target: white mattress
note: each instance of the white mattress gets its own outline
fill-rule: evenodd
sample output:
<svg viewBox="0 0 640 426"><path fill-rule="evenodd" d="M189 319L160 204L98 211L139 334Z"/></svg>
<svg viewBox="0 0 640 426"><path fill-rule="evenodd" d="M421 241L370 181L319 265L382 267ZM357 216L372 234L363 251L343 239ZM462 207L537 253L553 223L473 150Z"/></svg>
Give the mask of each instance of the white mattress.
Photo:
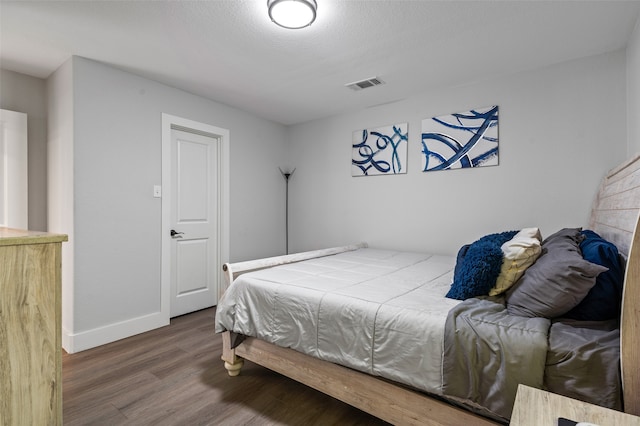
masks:
<svg viewBox="0 0 640 426"><path fill-rule="evenodd" d="M455 257L393 251L367 248L335 255L276 267L242 275L231 285L218 304L216 318L216 331L229 330L238 333L259 338L283 347L288 347L315 357L406 384L433 393L442 394L442 360L445 324L448 311L460 301L444 298L452 281Z"/></svg>

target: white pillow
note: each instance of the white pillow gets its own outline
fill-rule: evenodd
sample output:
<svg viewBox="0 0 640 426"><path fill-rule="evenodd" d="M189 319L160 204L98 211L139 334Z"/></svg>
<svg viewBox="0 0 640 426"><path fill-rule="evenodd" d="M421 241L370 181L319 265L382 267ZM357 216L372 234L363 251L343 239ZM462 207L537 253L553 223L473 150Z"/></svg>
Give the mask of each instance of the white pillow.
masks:
<svg viewBox="0 0 640 426"><path fill-rule="evenodd" d="M542 237L539 228L524 228L511 239L501 246L504 256L501 270L494 287L490 290L489 295L494 296L501 294L507 290L524 274L525 270L535 262L540 255L542 250L541 245Z"/></svg>

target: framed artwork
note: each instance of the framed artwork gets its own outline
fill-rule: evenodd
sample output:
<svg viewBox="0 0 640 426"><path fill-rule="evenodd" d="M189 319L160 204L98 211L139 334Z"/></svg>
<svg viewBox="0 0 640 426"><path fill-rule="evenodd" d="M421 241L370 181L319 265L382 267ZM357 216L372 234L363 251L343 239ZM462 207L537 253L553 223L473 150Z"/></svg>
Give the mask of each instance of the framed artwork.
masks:
<svg viewBox="0 0 640 426"><path fill-rule="evenodd" d="M354 131L352 141L352 176L388 175L406 173L408 134L408 123L401 123L388 126Z"/></svg>
<svg viewBox="0 0 640 426"><path fill-rule="evenodd" d="M424 172L430 171L491 166L498 165L499 154L498 145L498 105L470 110L470 111L425 119L422 122L422 164Z"/></svg>

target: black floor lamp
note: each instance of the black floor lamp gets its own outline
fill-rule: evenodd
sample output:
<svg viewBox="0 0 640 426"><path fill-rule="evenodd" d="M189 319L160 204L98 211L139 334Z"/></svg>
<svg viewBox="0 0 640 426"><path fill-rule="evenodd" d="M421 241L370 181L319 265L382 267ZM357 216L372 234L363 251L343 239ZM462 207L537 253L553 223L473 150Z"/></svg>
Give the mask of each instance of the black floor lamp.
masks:
<svg viewBox="0 0 640 426"><path fill-rule="evenodd" d="M285 180L286 191L285 194L285 244L286 254L289 254L288 243L288 186L289 180L294 173L296 169L295 168L290 172L284 172L280 167L279 169Z"/></svg>

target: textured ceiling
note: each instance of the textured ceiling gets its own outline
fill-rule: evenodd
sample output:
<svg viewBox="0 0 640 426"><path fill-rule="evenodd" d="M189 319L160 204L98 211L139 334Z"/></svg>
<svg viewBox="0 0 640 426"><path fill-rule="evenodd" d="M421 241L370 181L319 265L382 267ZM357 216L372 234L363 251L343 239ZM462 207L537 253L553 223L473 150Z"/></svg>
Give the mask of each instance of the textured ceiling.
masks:
<svg viewBox="0 0 640 426"><path fill-rule="evenodd" d="M264 0L173 1L10 1L0 0L0 64L3 68L42 78L48 76L74 54L102 62L288 125L398 100L435 87L470 83L495 75L502 75L623 48L632 32L640 11L640 1L356 1L318 0L318 18L312 26L301 30L285 30L269 21ZM345 84L374 76L386 81L385 85L357 92L344 88Z"/></svg>

